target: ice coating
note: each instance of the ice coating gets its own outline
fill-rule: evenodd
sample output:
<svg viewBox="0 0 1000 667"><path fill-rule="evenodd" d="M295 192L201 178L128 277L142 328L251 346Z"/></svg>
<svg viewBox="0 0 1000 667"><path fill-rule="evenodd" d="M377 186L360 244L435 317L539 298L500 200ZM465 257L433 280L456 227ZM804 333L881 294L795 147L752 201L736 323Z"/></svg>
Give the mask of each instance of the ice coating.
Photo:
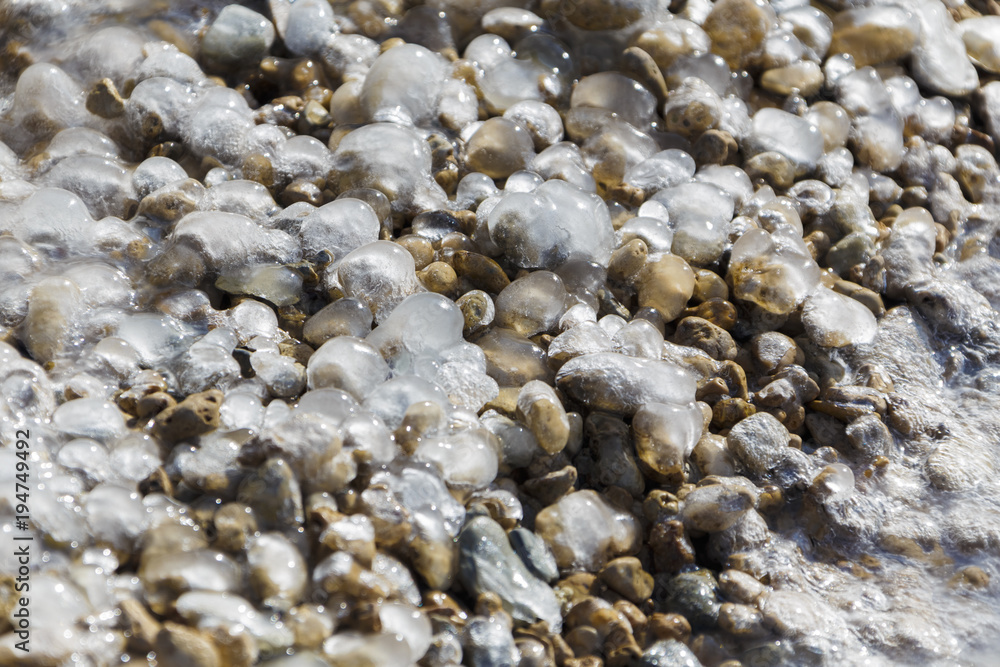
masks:
<svg viewBox="0 0 1000 667"><path fill-rule="evenodd" d="M517 265L526 268L555 268L569 260L580 260L606 264L610 258L613 231L605 205L593 196L561 181L553 180L545 183L531 193L515 193L504 196L489 213L489 232L491 240L506 252Z"/></svg>

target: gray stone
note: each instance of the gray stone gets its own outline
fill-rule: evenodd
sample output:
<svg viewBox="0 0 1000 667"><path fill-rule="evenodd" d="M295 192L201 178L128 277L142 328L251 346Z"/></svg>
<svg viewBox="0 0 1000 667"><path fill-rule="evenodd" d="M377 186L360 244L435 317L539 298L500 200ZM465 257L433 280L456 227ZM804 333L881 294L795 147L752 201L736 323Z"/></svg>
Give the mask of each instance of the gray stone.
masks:
<svg viewBox="0 0 1000 667"><path fill-rule="evenodd" d="M515 528L508 534L508 538L515 551L530 571L536 576L546 582L551 582L557 579L559 575L558 567L554 557L544 540L526 528Z"/></svg>
<svg viewBox="0 0 1000 667"><path fill-rule="evenodd" d="M776 418L767 413L758 413L746 418L733 427L727 437L727 443L732 454L747 468L755 474L762 474L775 467L784 459L789 439L788 431Z"/></svg>
<svg viewBox="0 0 1000 667"><path fill-rule="evenodd" d="M274 26L263 16L245 7L238 5L228 5L222 10L205 35L202 44L202 56L208 61L223 68L253 64L266 55L275 38Z"/></svg>
<svg viewBox="0 0 1000 667"><path fill-rule="evenodd" d="M500 525L486 516L478 516L468 520L458 539L460 552L459 578L465 588L474 595L486 592L496 593L503 602L504 607L516 620L531 623L538 619L545 620L555 632L561 627L560 605L551 589L530 572L511 547L507 537Z"/></svg>

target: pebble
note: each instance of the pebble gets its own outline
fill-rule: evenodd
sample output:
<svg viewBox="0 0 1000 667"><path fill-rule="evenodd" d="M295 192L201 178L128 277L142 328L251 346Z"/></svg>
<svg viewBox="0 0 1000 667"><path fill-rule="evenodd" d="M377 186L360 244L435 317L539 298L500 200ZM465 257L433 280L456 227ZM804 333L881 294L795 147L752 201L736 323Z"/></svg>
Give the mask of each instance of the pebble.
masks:
<svg viewBox="0 0 1000 667"><path fill-rule="evenodd" d="M560 569L581 569L595 573L609 561L617 557L631 553L638 549L640 538L638 522L632 515L619 509L591 489L571 493L543 510L536 517L536 532L550 547Z"/></svg>
<svg viewBox="0 0 1000 667"><path fill-rule="evenodd" d="M578 357L569 361L561 367L556 376L559 388L593 409L601 409L618 413L633 414L646 403L659 403L683 405L692 402L695 391L695 381L689 372L666 361L636 358L612 353L598 353ZM654 377L660 378L658 382L649 382ZM670 378L670 383L663 382L663 378Z"/></svg>
<svg viewBox="0 0 1000 667"><path fill-rule="evenodd" d="M852 9L838 13L833 23L833 31L830 52L850 54L858 68L897 60L909 54L916 45L921 34L920 22L912 12L903 7L889 6L877 6Z"/></svg>
<svg viewBox="0 0 1000 667"><path fill-rule="evenodd" d="M480 516L469 519L459 536L459 545L462 555L460 561L459 580L474 596L487 591L499 596L505 608L515 619L529 623L537 619L543 620L556 632L561 625L561 617L557 600L551 589L532 574L511 547L506 535L498 524L487 517Z"/></svg>
<svg viewBox="0 0 1000 667"><path fill-rule="evenodd" d="M772 10L765 3L752 0L727 0L714 4L701 26L711 39L712 52L722 56L733 69L738 68L748 61L751 55L761 47L768 30L774 19Z"/></svg>
<svg viewBox="0 0 1000 667"><path fill-rule="evenodd" d="M247 8L239 6L227 6L221 11L206 33L201 44L202 53L205 58L220 67L225 68L252 64L266 55L275 38L274 26L263 16Z"/></svg>
<svg viewBox="0 0 1000 667"><path fill-rule="evenodd" d="M728 447L736 459L754 474L761 475L772 469L783 461L787 449L789 437L786 429L778 420L768 413L757 413L746 418L732 428L726 438Z"/></svg>

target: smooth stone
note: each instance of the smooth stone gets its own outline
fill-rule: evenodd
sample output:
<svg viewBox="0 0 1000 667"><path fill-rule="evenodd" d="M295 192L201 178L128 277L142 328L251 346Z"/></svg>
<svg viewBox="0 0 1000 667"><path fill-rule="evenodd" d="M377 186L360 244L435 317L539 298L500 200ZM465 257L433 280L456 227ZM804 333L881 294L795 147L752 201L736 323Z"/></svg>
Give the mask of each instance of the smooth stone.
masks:
<svg viewBox="0 0 1000 667"><path fill-rule="evenodd" d="M561 367L556 377L559 388L567 393L574 399L593 409L604 410L621 414L633 414L644 405L650 403L664 403L676 405L686 405L694 400L695 390L695 380L689 372L669 362L651 359L641 359L613 353L599 353L578 357L569 361Z"/></svg>
<svg viewBox="0 0 1000 667"><path fill-rule="evenodd" d="M592 572L597 571L612 558L633 553L638 549L641 538L638 522L632 515L612 505L603 497L593 490L582 490L563 496L557 503L542 510L536 517L536 532L550 547L561 569L581 569Z"/></svg>
<svg viewBox="0 0 1000 667"><path fill-rule="evenodd" d="M758 475L764 474L778 465L784 460L789 440L788 430L772 415L762 412L750 416L737 423L730 431L726 438L730 451L739 462L746 466L749 471Z"/></svg>
<svg viewBox="0 0 1000 667"><path fill-rule="evenodd" d="M266 55L275 38L274 26L265 17L250 9L237 5L229 5L224 7L207 31L201 45L202 54L204 58L223 67L232 67L252 64Z"/></svg>
<svg viewBox="0 0 1000 667"><path fill-rule="evenodd" d="M698 487L685 497L682 514L685 523L689 528L702 532L717 532L725 530L737 523L754 505L755 498L748 490L726 484L713 484Z"/></svg>
<svg viewBox="0 0 1000 667"><path fill-rule="evenodd" d="M916 44L921 34L920 23L911 11L899 6L876 6L856 8L837 13L834 18L830 53L846 53L852 55L858 68L897 60L909 54Z"/></svg>
<svg viewBox="0 0 1000 667"><path fill-rule="evenodd" d="M958 26L969 56L976 64L990 72L1000 73L1000 16L983 16L962 21Z"/></svg>
<svg viewBox="0 0 1000 667"><path fill-rule="evenodd" d="M530 623L538 619L547 622L552 630L558 632L562 622L558 602L552 590L542 581L532 574L511 547L506 534L497 522L485 516L479 516L468 520L458 538L460 552L459 569L459 579L464 587L474 595L489 592L497 594L503 602L505 608L516 620Z"/></svg>

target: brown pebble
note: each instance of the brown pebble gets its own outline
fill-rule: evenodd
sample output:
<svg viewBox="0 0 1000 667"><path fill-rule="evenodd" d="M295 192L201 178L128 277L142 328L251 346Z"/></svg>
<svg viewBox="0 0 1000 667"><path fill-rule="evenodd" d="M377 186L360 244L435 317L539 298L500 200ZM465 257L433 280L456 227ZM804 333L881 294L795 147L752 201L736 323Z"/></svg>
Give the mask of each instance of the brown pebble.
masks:
<svg viewBox="0 0 1000 667"><path fill-rule="evenodd" d="M717 298L712 298L684 311L681 315L684 317L692 316L704 319L717 326L727 331L729 331L735 327L738 317L735 306L731 303L723 299Z"/></svg>
<svg viewBox="0 0 1000 667"><path fill-rule="evenodd" d="M674 574L686 565L693 563L695 559L695 551L684 531L683 523L678 520L670 520L655 524L651 530L649 540L649 545L653 552L655 565L658 572Z"/></svg>
<svg viewBox="0 0 1000 667"><path fill-rule="evenodd" d="M695 141L692 152L692 156L698 166L709 165L724 165L734 162L739 151L739 147L734 137L728 132L716 129L708 129Z"/></svg>
<svg viewBox="0 0 1000 667"><path fill-rule="evenodd" d="M695 272L695 286L692 295L692 300L698 302L702 302L714 299L721 299L725 300L729 298L729 289L723 277L716 273L707 269L697 269Z"/></svg>
<svg viewBox="0 0 1000 667"><path fill-rule="evenodd" d="M732 360L736 358L738 349L730 334L724 329L703 318L702 317L686 317L679 323L674 336L674 342L703 350L713 358L719 360Z"/></svg>
<svg viewBox="0 0 1000 667"><path fill-rule="evenodd" d="M654 613L649 617L643 640L644 645L648 646L658 641L665 640L675 640L686 644L691 638L691 625L684 616L674 613Z"/></svg>
<svg viewBox="0 0 1000 667"><path fill-rule="evenodd" d="M774 151L766 151L749 158L744 165L744 169L752 181L760 181L779 189L789 188L794 182L795 173L793 164L784 156Z"/></svg>
<svg viewBox="0 0 1000 667"><path fill-rule="evenodd" d="M167 408L171 408L177 404L176 400L171 396L164 392L154 392L139 399L136 404L136 416L142 419L148 419L154 417Z"/></svg>
<svg viewBox="0 0 1000 667"><path fill-rule="evenodd" d="M663 105L668 95L668 88L660 69L650 54L635 45L623 51L621 62L621 71L641 84L656 97L658 106Z"/></svg>
<svg viewBox="0 0 1000 667"><path fill-rule="evenodd" d="M156 655L157 664L166 667L219 667L223 664L218 649L213 641L201 631L168 621L157 635L154 647Z"/></svg>
<svg viewBox="0 0 1000 667"><path fill-rule="evenodd" d="M124 101L112 80L108 78L103 78L94 84L88 93L86 100L86 109L96 115L107 119L114 118L121 115L124 111Z"/></svg>
<svg viewBox="0 0 1000 667"><path fill-rule="evenodd" d="M243 176L244 179L254 181L270 189L274 184L274 171L271 161L265 156L258 154L252 154L247 157L242 166Z"/></svg>
<svg viewBox="0 0 1000 667"><path fill-rule="evenodd" d="M453 264L457 274L468 281L476 288L492 294L498 294L510 284L510 280L497 262L481 254L464 250L459 250L454 253Z"/></svg>
<svg viewBox="0 0 1000 667"><path fill-rule="evenodd" d="M223 397L222 391L214 389L190 395L181 402L160 412L156 418L153 433L167 442L175 442L207 433L216 429L219 424L219 411Z"/></svg>
<svg viewBox="0 0 1000 667"><path fill-rule="evenodd" d="M630 283L637 275L646 263L648 256L648 249L646 244L643 240L636 238L617 249L612 253L608 269L608 278L612 281L625 284Z"/></svg>
<svg viewBox="0 0 1000 667"><path fill-rule="evenodd" d="M695 281L693 272L685 260L673 255L666 255L657 261L646 265L638 274L636 282L640 307L650 307L657 311L666 323L671 321L683 311L694 290Z"/></svg>
<svg viewBox="0 0 1000 667"><path fill-rule="evenodd" d="M638 558L628 556L615 559L609 562L598 574L598 579L604 583L612 590L621 595L634 604L640 604L649 598L653 590L653 576L643 570L642 565Z"/></svg>
<svg viewBox="0 0 1000 667"><path fill-rule="evenodd" d="M983 589L990 585L991 576L981 568L977 566L968 566L958 571L951 579L949 583L953 587L963 587L973 589Z"/></svg>
<svg viewBox="0 0 1000 667"><path fill-rule="evenodd" d="M432 292L445 295L450 295L456 290L458 283L458 278L454 269L447 263L439 261L430 263L425 269L417 272L417 277L426 289Z"/></svg>

